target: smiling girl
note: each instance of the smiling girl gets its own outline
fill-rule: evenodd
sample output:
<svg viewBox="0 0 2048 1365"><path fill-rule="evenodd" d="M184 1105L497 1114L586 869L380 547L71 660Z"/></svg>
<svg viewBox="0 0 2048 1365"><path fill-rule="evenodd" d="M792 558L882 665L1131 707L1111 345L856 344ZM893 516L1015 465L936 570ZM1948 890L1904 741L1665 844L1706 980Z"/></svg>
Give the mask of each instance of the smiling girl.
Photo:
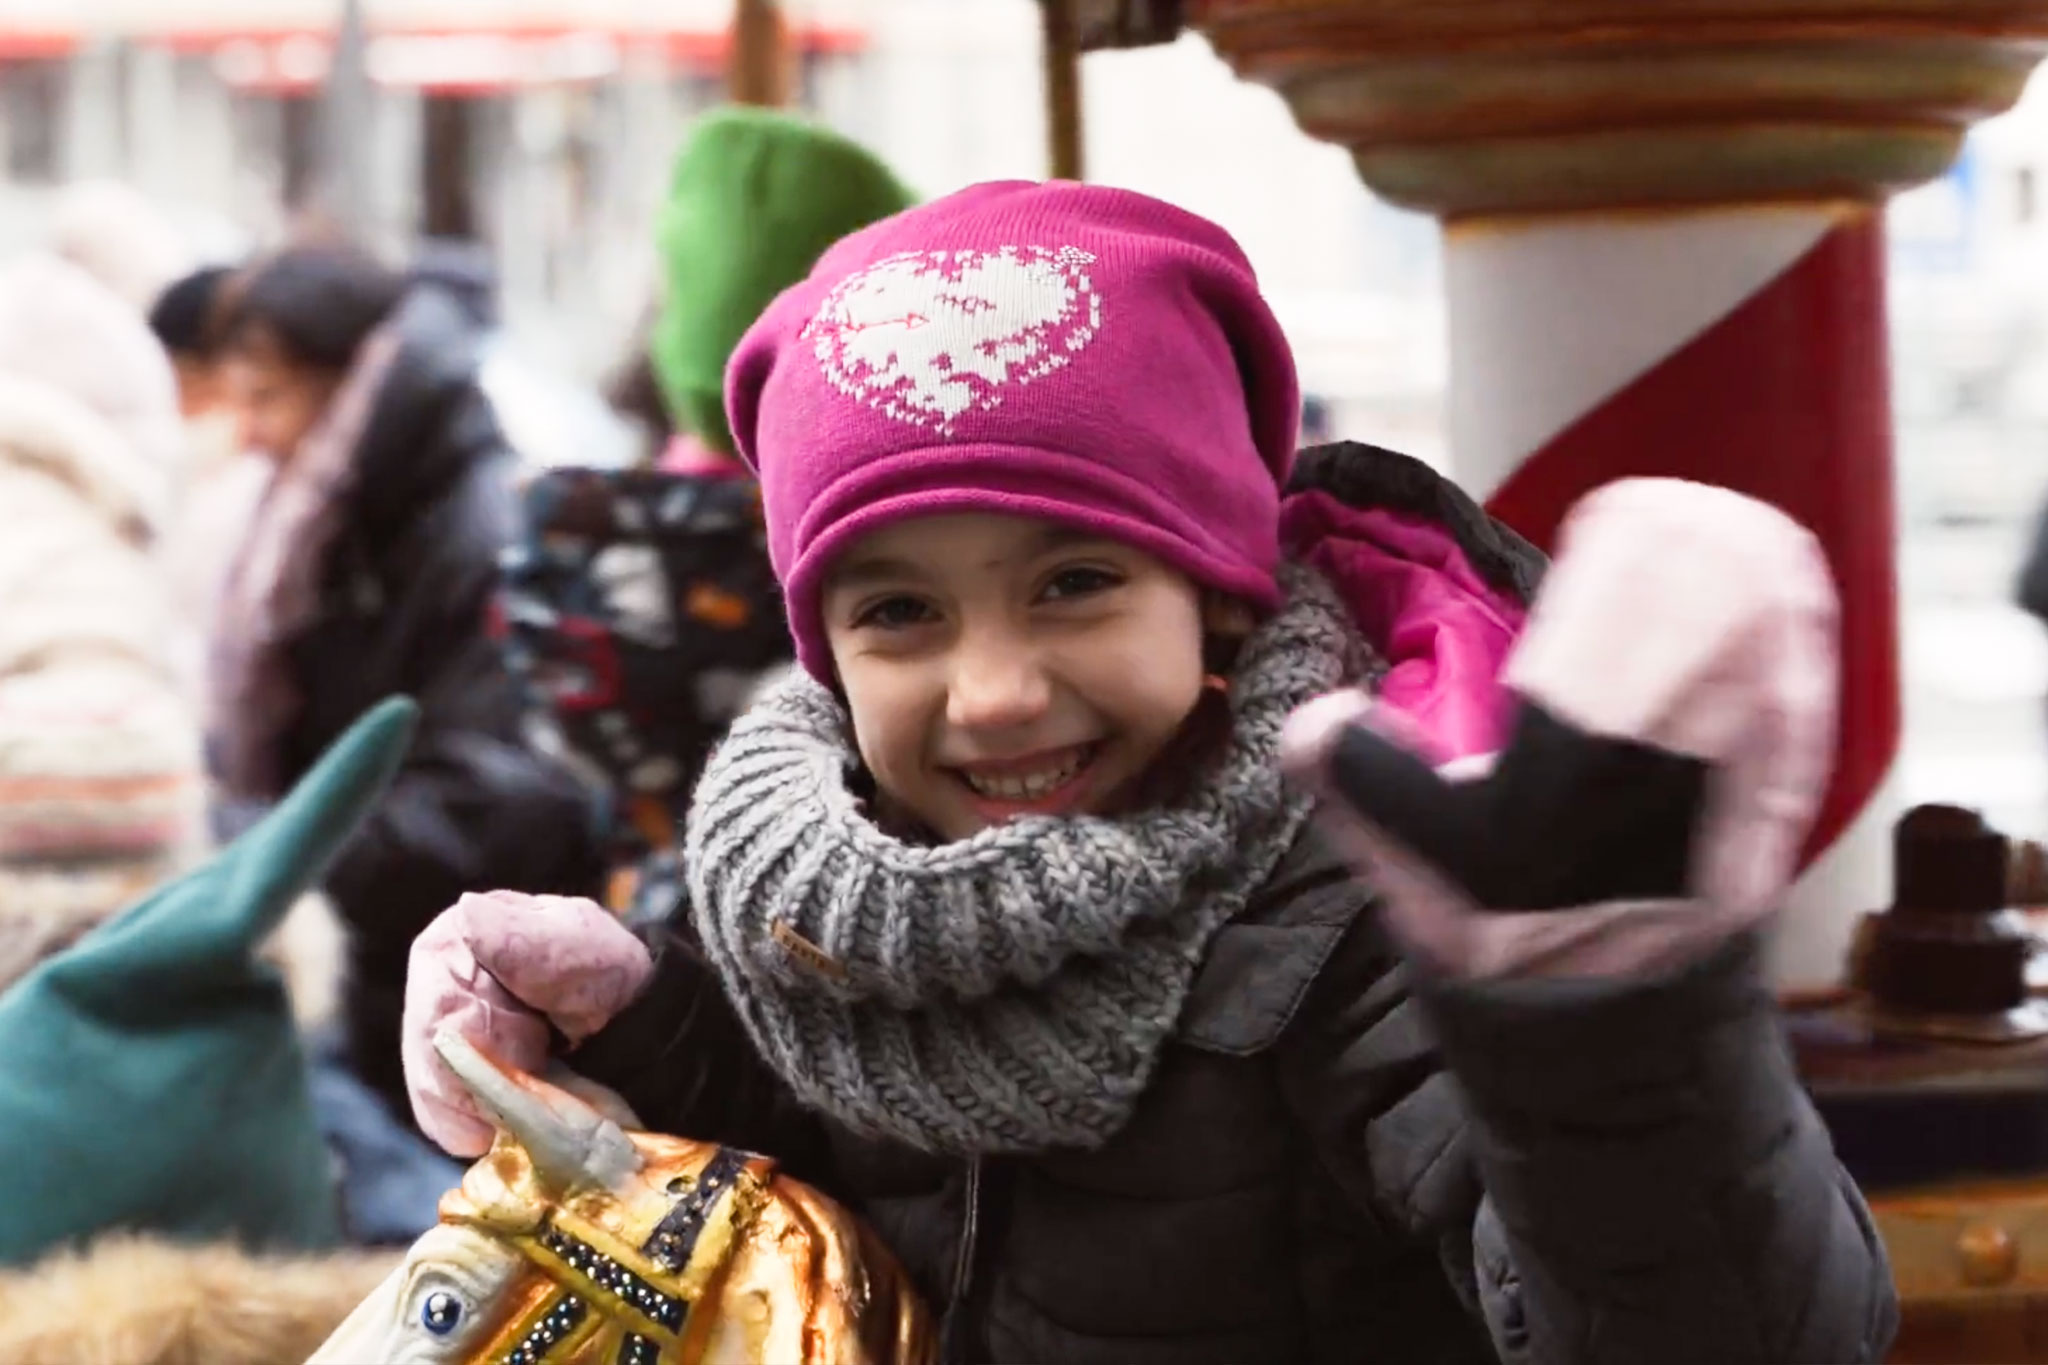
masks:
<svg viewBox="0 0 2048 1365"><path fill-rule="evenodd" d="M1388 911L1311 830L1315 798L1282 779L1283 730L1317 698L1363 686L1444 760L1502 752L1504 775L1550 742L1556 793L1600 805L1563 778L1588 771L1628 795L1614 829L1690 848L1704 763L1579 731L1498 684L1543 568L1535 554L1418 463L1356 445L1292 455L1299 400L1290 352L1236 245L1215 226L1137 194L1068 184L989 184L845 239L747 335L728 373L728 406L742 455L761 475L771 548L803 674L760 699L710 762L687 824L691 916L642 943L586 902L479 896L450 909L415 945L407 1024L408 1067L420 1121L455 1153L480 1153L492 1136L432 1050L442 1028L537 1068L559 1035L575 1069L616 1089L650 1126L768 1152L869 1219L944 1317L949 1362L1868 1361L1886 1347L1892 1298L1868 1217L1789 1072L1748 934L1718 928L1696 951L1615 953L1596 915L1592 955L1464 952L1489 936L1410 934L1470 871L1452 840L1433 881L1404 864ZM1778 621L1803 641L1819 613L1750 609L1787 598L1764 572L1725 580L1741 613L1713 631L1630 620L1645 660L1696 637L1714 664L1795 656L1750 628ZM1803 592L1815 580L1796 529L1739 508L1697 535L1696 573L1730 543ZM1377 763L1390 795L1351 804L1426 815L1438 795L1353 732L1320 727L1303 761L1345 782ZM1574 890L1689 904L1626 845L1620 880L1566 879ZM1546 807L1526 811L1547 853L1570 859L1592 836ZM1763 734L1748 690L1722 688L1737 735ZM1760 821L1776 834L1811 813L1800 789ZM1781 884L1791 856L1772 843L1750 863Z"/></svg>

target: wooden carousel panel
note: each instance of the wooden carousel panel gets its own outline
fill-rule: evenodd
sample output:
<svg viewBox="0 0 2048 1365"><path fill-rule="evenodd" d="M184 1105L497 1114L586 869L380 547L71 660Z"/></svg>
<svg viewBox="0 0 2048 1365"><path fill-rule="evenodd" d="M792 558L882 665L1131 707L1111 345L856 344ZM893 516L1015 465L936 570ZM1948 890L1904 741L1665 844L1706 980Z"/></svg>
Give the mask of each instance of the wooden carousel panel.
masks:
<svg viewBox="0 0 2048 1365"><path fill-rule="evenodd" d="M1191 0L1188 17L1244 77L1278 88L1308 133L1350 147L1368 184L1394 201L1447 214L1866 194L1916 183L1943 171L1969 123L2011 107L2048 41L2048 0L1464 0Z"/></svg>
<svg viewBox="0 0 2048 1365"><path fill-rule="evenodd" d="M2011 1365L2048 1361L2048 1038L2021 1035L1999 1043L1984 1036L1903 1036L1886 1031L1863 999L1844 991L1833 999L1788 1000L1787 1028L1804 1078L1835 1139L1836 1151L1864 1188L1888 1252L1901 1302L1901 1330L1890 1361L1905 1365Z"/></svg>
<svg viewBox="0 0 2048 1365"><path fill-rule="evenodd" d="M2039 1300L2021 1296L1980 1303L1908 1307L1887 1365L2028 1365L2048 1359L2048 1310Z"/></svg>
<svg viewBox="0 0 2048 1365"><path fill-rule="evenodd" d="M1920 1196L1877 1201L1875 1211L1892 1263L1902 1307L1901 1330L1889 1360L1900 1365L2017 1365L2048 1360L2048 1188L2038 1183L1965 1187Z"/></svg>

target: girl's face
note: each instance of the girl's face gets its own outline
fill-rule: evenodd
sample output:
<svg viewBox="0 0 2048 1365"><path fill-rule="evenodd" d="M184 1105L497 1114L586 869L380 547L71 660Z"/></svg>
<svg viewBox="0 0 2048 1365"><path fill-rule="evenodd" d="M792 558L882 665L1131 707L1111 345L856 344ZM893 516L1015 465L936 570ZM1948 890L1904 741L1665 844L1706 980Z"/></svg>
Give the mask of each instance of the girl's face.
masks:
<svg viewBox="0 0 2048 1365"><path fill-rule="evenodd" d="M1204 594L1193 582L1150 556L1114 540L1035 519L963 513L898 522L856 542L828 577L821 605L837 674L850 708L859 752L882 794L947 842L1022 815L1103 813L1145 773L1190 716L1203 693Z"/></svg>

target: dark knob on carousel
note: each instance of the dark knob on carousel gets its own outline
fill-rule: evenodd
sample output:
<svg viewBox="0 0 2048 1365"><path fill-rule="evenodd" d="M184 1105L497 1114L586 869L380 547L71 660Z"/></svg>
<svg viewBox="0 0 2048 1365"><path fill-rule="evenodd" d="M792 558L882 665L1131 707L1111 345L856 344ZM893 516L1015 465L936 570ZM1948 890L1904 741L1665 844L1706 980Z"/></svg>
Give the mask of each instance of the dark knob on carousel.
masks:
<svg viewBox="0 0 2048 1365"><path fill-rule="evenodd" d="M1922 912L1993 913L2007 906L2008 839L1986 825L1978 813L1953 806L1927 805L1911 809L1895 826L1893 839L1898 907Z"/></svg>
<svg viewBox="0 0 2048 1365"><path fill-rule="evenodd" d="M1909 1014L1968 1015L1999 1014L2025 1004L2029 939L2018 916L2008 910L2009 842L1972 810L1928 804L1904 815L1894 829L1895 905L1876 919L1868 964L1867 988L1879 1010Z"/></svg>

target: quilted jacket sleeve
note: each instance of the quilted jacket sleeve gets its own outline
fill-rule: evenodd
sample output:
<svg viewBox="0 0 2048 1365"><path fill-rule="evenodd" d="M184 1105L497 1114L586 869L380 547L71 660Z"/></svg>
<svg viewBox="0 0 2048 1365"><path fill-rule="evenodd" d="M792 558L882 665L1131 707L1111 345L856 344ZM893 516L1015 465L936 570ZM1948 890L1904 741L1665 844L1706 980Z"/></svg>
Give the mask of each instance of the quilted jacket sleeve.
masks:
<svg viewBox="0 0 2048 1365"><path fill-rule="evenodd" d="M1285 1081L1325 1164L1368 1213L1437 1243L1449 1275L1510 1365L1599 1365L1606 1362L1874 1362L1884 1357L1897 1323L1887 1260L1867 1210L1797 1081L1748 937L1664 979L1619 983L1415 984L1370 914L1340 947L1282 1045Z"/></svg>

